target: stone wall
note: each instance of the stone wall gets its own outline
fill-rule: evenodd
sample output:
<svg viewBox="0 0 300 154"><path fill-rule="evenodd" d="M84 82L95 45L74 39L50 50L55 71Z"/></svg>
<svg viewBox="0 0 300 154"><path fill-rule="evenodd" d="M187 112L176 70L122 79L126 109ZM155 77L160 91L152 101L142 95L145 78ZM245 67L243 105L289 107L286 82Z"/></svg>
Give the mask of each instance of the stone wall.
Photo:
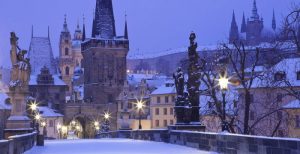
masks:
<svg viewBox="0 0 300 154"><path fill-rule="evenodd" d="M118 138L128 138L141 140L145 140L175 144L196 148L200 150L211 151L222 153L228 153L232 154L241 153L245 154L249 153L272 154L293 154L300 153L300 139L288 138L277 138L257 136L243 135L232 134L226 133L225 134L219 133L200 132L186 131L180 131L158 130L136 130L132 131L118 131L109 133L109 137Z"/></svg>
<svg viewBox="0 0 300 154"><path fill-rule="evenodd" d="M33 147L36 140L36 132L22 135L9 136L8 140L0 140L0 154L22 154L26 151L32 148Z"/></svg>

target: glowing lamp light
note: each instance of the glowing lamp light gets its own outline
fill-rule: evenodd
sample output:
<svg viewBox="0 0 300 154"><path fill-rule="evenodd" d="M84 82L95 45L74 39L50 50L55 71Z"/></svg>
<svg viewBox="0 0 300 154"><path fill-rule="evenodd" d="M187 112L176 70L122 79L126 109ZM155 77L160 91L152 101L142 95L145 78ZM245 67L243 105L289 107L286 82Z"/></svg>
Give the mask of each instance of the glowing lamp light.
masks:
<svg viewBox="0 0 300 154"><path fill-rule="evenodd" d="M75 125L76 123L73 119L71 122L72 125Z"/></svg>
<svg viewBox="0 0 300 154"><path fill-rule="evenodd" d="M36 102L34 102L29 105L31 106L29 106L32 111L36 111L37 110L37 106L38 106Z"/></svg>
<svg viewBox="0 0 300 154"><path fill-rule="evenodd" d="M45 127L46 126L46 122L44 120L41 124L42 127Z"/></svg>
<svg viewBox="0 0 300 154"><path fill-rule="evenodd" d="M229 79L230 78L224 77L220 77L219 80L219 85L221 90L227 90L228 89Z"/></svg>
<svg viewBox="0 0 300 154"><path fill-rule="evenodd" d="M104 116L104 117L107 121L110 117L110 114L109 113L105 113Z"/></svg>
<svg viewBox="0 0 300 154"><path fill-rule="evenodd" d="M76 130L80 131L78 130L80 130L80 126L77 125L76 128Z"/></svg>
<svg viewBox="0 0 300 154"><path fill-rule="evenodd" d="M40 114L36 114L35 116L35 120L40 120L41 118Z"/></svg>
<svg viewBox="0 0 300 154"><path fill-rule="evenodd" d="M144 103L142 101L138 101L136 105L137 105L137 109L140 110L144 107Z"/></svg>
<svg viewBox="0 0 300 154"><path fill-rule="evenodd" d="M62 126L62 131L63 133L67 133L68 132L68 128L66 126Z"/></svg>
<svg viewBox="0 0 300 154"><path fill-rule="evenodd" d="M99 126L99 122L97 121L95 121L94 124L95 127Z"/></svg>
<svg viewBox="0 0 300 154"><path fill-rule="evenodd" d="M94 128L98 131L100 128L98 125L97 127Z"/></svg>

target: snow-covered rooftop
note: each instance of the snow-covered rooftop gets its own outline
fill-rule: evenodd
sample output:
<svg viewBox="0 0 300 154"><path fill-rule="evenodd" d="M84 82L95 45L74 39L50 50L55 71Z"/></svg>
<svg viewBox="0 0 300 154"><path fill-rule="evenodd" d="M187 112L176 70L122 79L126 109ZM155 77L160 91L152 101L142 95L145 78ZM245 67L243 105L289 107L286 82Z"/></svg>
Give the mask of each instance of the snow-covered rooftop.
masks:
<svg viewBox="0 0 300 154"><path fill-rule="evenodd" d="M41 117L62 117L63 115L57 112L57 111L45 106L42 106L38 107L38 109L40 113Z"/></svg>
<svg viewBox="0 0 300 154"><path fill-rule="evenodd" d="M66 84L65 85L64 81L61 80L58 76L59 75L53 75L54 81L54 85L56 85L65 86ZM30 78L29 85L38 85L37 82L37 76L35 75L31 75Z"/></svg>
<svg viewBox="0 0 300 154"><path fill-rule="evenodd" d="M29 56L30 60L31 68L31 73L32 75L36 75L40 73L41 68L45 66L50 69L51 74L56 74L56 68L53 54L50 39L47 37L32 37L31 39L28 56Z"/></svg>
<svg viewBox="0 0 300 154"><path fill-rule="evenodd" d="M167 81L167 76L162 75L150 74L128 74L127 79L129 84L132 85L136 85L142 81L143 79L147 81L145 82L151 87L158 87L165 83L166 79Z"/></svg>
<svg viewBox="0 0 300 154"><path fill-rule="evenodd" d="M172 94L176 94L176 89L174 85L172 86L168 86L165 84L159 87L150 94L153 95L157 95Z"/></svg>
<svg viewBox="0 0 300 154"><path fill-rule="evenodd" d="M283 87L287 86L286 82L290 82L288 83L292 86L300 86L300 80L297 79L297 72L299 72L300 70L300 58L286 58L288 59L284 59L269 69L261 73L260 77L255 78L253 82L252 88L274 87ZM280 72L285 74L285 78L284 80L276 81L274 79L274 75L278 72Z"/></svg>

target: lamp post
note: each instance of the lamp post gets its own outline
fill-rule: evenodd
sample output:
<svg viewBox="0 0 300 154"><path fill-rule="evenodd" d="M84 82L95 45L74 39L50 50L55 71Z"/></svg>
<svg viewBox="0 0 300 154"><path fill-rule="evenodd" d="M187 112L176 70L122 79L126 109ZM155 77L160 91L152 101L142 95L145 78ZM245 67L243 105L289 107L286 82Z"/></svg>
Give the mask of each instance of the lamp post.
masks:
<svg viewBox="0 0 300 154"><path fill-rule="evenodd" d="M45 137L46 133L46 121L42 121L41 124L41 125L43 129L43 134Z"/></svg>
<svg viewBox="0 0 300 154"><path fill-rule="evenodd" d="M104 115L104 120L105 128L105 132L108 132L109 130L109 125L110 113L108 112L107 111Z"/></svg>
<svg viewBox="0 0 300 154"><path fill-rule="evenodd" d="M37 113L38 109L38 106L35 100L34 103L33 101L30 105L29 103L29 108L31 112L31 116L33 121L32 120L33 123L33 127L32 125L33 129L36 129L36 121L35 117Z"/></svg>
<svg viewBox="0 0 300 154"><path fill-rule="evenodd" d="M99 125L100 127L100 123L98 121L94 121L95 133L95 138L99 132L100 129Z"/></svg>
<svg viewBox="0 0 300 154"><path fill-rule="evenodd" d="M141 130L142 129L141 120L141 112L144 106L144 103L142 101L138 101L136 105L137 105L137 107L139 115L139 129Z"/></svg>
<svg viewBox="0 0 300 154"><path fill-rule="evenodd" d="M229 80L226 76L225 74L223 77L222 75L219 79L219 85L222 92L222 97L223 113L222 129L222 131L227 131L229 132L228 124L226 120L226 99L225 101L226 92L228 89Z"/></svg>

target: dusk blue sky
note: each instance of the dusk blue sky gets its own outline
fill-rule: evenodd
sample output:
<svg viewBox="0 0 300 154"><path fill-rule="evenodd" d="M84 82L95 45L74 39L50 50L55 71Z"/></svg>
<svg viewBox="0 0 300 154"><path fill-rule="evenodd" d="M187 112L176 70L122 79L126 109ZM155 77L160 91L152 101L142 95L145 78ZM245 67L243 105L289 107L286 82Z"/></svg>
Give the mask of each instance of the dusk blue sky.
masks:
<svg viewBox="0 0 300 154"><path fill-rule="evenodd" d="M243 10L245 13L246 17L250 17L253 0L113 0L114 10L117 32L118 35L123 35L124 31L125 11L127 14L130 43L130 52L137 52L151 51L155 52L173 48L183 47L188 45L188 36L191 31L195 31L198 37L197 40L200 45L216 44L227 39L233 10L235 10L237 21L240 28ZM9 33L14 30L20 39L19 44L21 48L28 49L31 35L31 26L34 25L34 36L47 36L47 27L50 26L50 34L54 55L58 57L58 44L60 32L62 29L64 14L67 14L67 18L69 29L73 33L78 20L82 28L82 16L85 15L87 32L88 38L91 34L91 26L96 0L0 0L0 65L10 66L9 55L10 44L9 43ZM264 22L266 29L271 27L272 10L274 9L276 14L277 25L280 25L281 20L291 9L292 3L299 3L299 0L257 0L258 13L264 18Z"/></svg>

